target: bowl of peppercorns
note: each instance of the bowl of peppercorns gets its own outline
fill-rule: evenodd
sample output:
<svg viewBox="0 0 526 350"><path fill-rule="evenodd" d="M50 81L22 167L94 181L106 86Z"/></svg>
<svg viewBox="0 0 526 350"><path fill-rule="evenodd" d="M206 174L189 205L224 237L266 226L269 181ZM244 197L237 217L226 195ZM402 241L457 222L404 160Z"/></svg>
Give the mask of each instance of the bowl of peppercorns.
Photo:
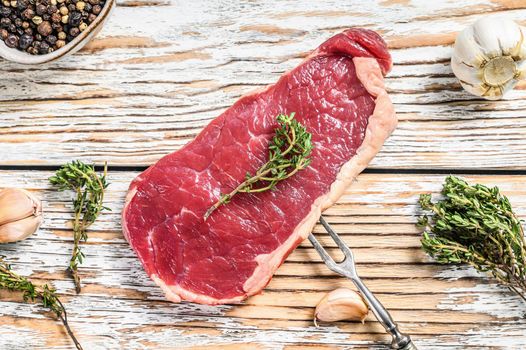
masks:
<svg viewBox="0 0 526 350"><path fill-rule="evenodd" d="M0 0L0 57L15 62L26 64L39 64L54 61L79 50L94 36L99 32L115 5L115 0Z"/></svg>

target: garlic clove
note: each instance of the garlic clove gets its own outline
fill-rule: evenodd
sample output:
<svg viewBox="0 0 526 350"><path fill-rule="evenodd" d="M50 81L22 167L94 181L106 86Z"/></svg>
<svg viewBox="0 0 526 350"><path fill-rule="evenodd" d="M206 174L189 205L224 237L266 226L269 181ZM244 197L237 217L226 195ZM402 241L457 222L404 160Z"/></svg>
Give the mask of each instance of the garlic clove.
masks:
<svg viewBox="0 0 526 350"><path fill-rule="evenodd" d="M42 221L42 216L30 216L24 219L8 223L0 226L0 243L7 243L19 241L25 239L34 233L39 227Z"/></svg>
<svg viewBox="0 0 526 350"><path fill-rule="evenodd" d="M489 16L490 17L484 17L477 21L473 25L473 34L476 42L484 54L486 56L491 57L495 56L508 55L511 49L516 47L521 35L520 28L516 23L509 19Z"/></svg>
<svg viewBox="0 0 526 350"><path fill-rule="evenodd" d="M0 192L0 225L10 222L16 221L25 218L41 211L40 201L33 196L32 194L25 190L16 188L6 188Z"/></svg>
<svg viewBox="0 0 526 350"><path fill-rule="evenodd" d="M347 288L339 288L326 294L318 304L315 310L314 318L314 322L317 327L317 321L330 322L334 322L344 320L359 321L363 323L367 315L369 310L367 305L361 296L356 292Z"/></svg>
<svg viewBox="0 0 526 350"><path fill-rule="evenodd" d="M455 43L454 50L454 54L451 60L459 65L464 64L469 67L479 67L482 63L485 57L485 53L475 40L475 35L473 27L468 27L458 34Z"/></svg>
<svg viewBox="0 0 526 350"><path fill-rule="evenodd" d="M0 243L12 242L24 239L26 238L37 230L42 220L42 207L39 199L29 192L22 189L12 188L6 188L0 192Z"/></svg>

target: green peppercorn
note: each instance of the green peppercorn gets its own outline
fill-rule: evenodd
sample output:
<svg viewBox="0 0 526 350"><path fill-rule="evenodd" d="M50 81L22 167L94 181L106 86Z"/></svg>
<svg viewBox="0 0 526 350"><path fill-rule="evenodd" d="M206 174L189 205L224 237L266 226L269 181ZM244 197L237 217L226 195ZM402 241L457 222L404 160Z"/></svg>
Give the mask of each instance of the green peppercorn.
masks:
<svg viewBox="0 0 526 350"><path fill-rule="evenodd" d="M80 27L78 27L81 32L82 32L87 29L88 25L84 22L83 22L78 26Z"/></svg>
<svg viewBox="0 0 526 350"><path fill-rule="evenodd" d="M86 4L84 3L86 2L80 1L76 3L76 9L80 11L83 11L85 7Z"/></svg>

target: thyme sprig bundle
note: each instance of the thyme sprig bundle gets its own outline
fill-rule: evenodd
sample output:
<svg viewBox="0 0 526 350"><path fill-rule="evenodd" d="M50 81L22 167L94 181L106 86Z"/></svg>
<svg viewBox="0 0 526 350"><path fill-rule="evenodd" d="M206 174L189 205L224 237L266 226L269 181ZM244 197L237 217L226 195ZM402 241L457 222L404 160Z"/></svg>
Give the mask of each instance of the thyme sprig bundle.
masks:
<svg viewBox="0 0 526 350"><path fill-rule="evenodd" d="M105 164L103 174L101 175L97 174L93 165L87 165L80 161L73 161L64 165L49 179L52 184L58 187L58 191L70 190L74 191L76 195L73 200L74 210L74 220L73 224L74 238L74 245L68 270L70 271L75 284L76 292L80 293L81 289L80 278L78 272L78 267L83 261L85 257L80 247L80 242L86 242L88 238L87 231L88 227L93 224L99 215L104 210L111 210L103 206L104 194L105 190L109 185L106 180L107 174L107 164Z"/></svg>
<svg viewBox="0 0 526 350"><path fill-rule="evenodd" d="M26 278L19 275L12 271L11 266L0 255L0 289L5 289L11 291L15 291L23 293L23 299L27 302L32 302L39 301L42 306L52 311L62 322L68 334L73 341L77 349L82 350L82 347L76 338L69 325L67 315L66 309L56 294L54 289L45 284L41 286L36 285Z"/></svg>
<svg viewBox="0 0 526 350"><path fill-rule="evenodd" d="M207 211L204 216L205 221L219 206L229 203L233 196L240 192L250 193L263 192L274 188L277 183L292 176L301 170L306 168L310 163L310 156L313 148L311 140L312 136L294 117L296 113L291 113L290 115L280 114L276 117L279 126L275 131L275 135L269 145L269 159L264 165L259 168L254 175L247 173L246 180L229 193L221 195L220 199L211 207Z"/></svg>
<svg viewBox="0 0 526 350"><path fill-rule="evenodd" d="M498 280L512 290L526 301L526 242L521 222L514 213L507 197L501 194L497 187L491 188L479 184L471 185L462 179L450 175L446 178L442 193L444 199L432 203L430 194L421 194L419 202L423 210L430 213L419 218L419 225L425 228L421 242L424 250L441 264L469 264L479 271L489 272Z"/></svg>

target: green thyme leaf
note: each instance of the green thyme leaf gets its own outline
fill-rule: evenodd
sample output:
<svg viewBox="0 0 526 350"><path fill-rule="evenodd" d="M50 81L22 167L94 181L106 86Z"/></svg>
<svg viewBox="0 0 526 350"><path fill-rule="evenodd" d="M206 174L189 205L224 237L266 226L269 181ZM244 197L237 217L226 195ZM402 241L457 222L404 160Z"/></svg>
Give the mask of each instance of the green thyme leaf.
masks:
<svg viewBox="0 0 526 350"><path fill-rule="evenodd" d="M311 140L312 136L294 117L295 113L291 113L290 115L280 114L276 117L279 127L275 129L275 134L269 145L269 160L254 173L256 174L246 173L246 180L239 185L231 192L227 194L223 194L220 198L204 215L205 220L220 206L229 202L233 196L240 192L251 193L262 192L274 189L277 183L291 177L299 171L304 169L310 165L310 157L313 147Z"/></svg>
<svg viewBox="0 0 526 350"><path fill-rule="evenodd" d="M68 323L67 313L62 303L56 294L54 289L45 284L41 286L36 285L26 278L19 275L12 271L11 266L0 255L0 289L5 289L11 291L15 291L23 293L23 298L25 302L32 302L39 301L42 306L52 311L63 323L69 336L70 336L78 350L82 350L82 347L76 338Z"/></svg>
<svg viewBox="0 0 526 350"><path fill-rule="evenodd" d="M59 191L70 190L74 192L75 196L73 200L74 212L74 220L73 224L74 238L74 246L68 269L72 275L77 293L81 292L80 278L78 272L78 265L83 263L85 257L80 248L80 242L86 242L88 238L87 231L88 227L94 222L102 211L111 209L103 206L104 194L105 190L108 186L107 179L107 166L106 164L102 175L97 174L93 165L87 165L80 161L73 161L64 165L49 179L50 183L56 186Z"/></svg>
<svg viewBox="0 0 526 350"><path fill-rule="evenodd" d="M501 194L497 187L489 188L481 184L470 185L463 179L453 176L447 176L442 191L443 199L433 202L430 194L421 194L419 204L424 212L423 216L419 218L418 223L424 230L421 241L423 249L438 262L444 264L468 264L480 271L491 273L494 277L514 291L526 301L526 242L521 221L515 215L507 197Z"/></svg>

